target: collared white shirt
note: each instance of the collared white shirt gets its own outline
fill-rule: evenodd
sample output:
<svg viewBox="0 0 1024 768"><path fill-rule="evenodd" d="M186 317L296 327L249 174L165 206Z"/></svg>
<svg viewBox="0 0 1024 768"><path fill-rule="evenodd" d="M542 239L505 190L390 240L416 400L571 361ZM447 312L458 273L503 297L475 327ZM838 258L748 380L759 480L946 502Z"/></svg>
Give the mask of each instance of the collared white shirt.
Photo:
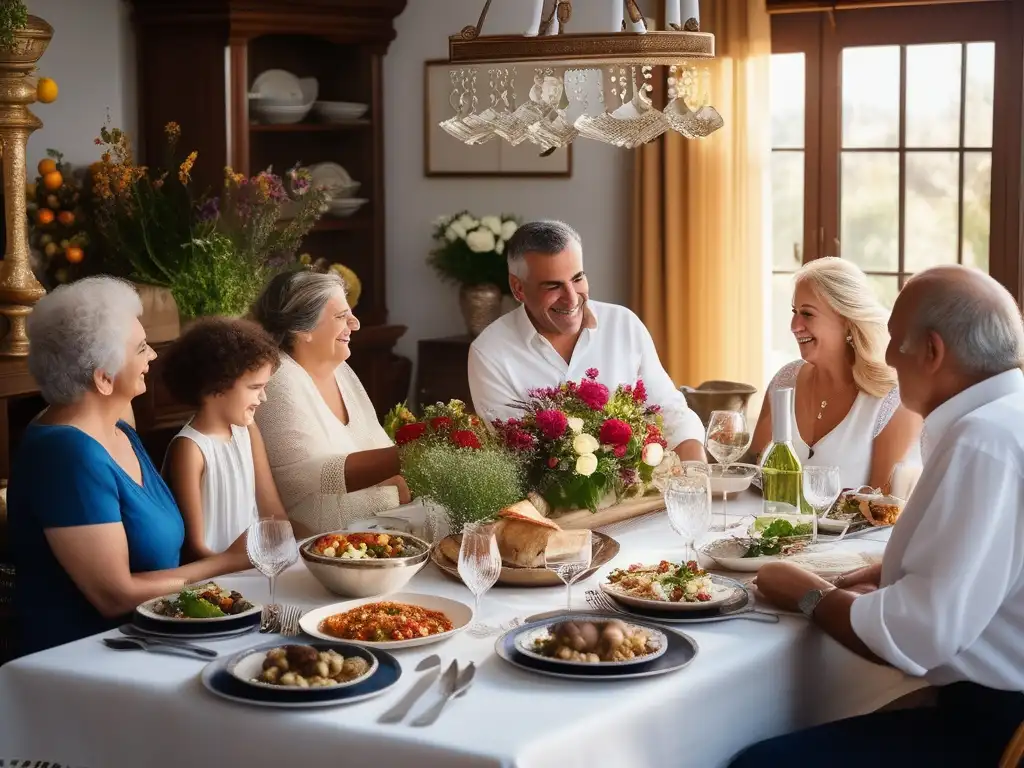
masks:
<svg viewBox="0 0 1024 768"><path fill-rule="evenodd" d="M490 324L473 342L470 349L468 367L470 389L476 413L489 421L495 418L506 419L521 415L521 409L513 404L526 400L528 389L550 387L584 378L588 369L597 368L598 380L613 390L619 385L633 385L638 378L644 381L649 403L662 406L665 438L671 448L689 439L704 442L704 427L662 366L649 333L638 317L626 307L601 302L587 301L588 316L568 364L536 329L522 305Z"/></svg>
<svg viewBox="0 0 1024 768"><path fill-rule="evenodd" d="M1024 373L1015 369L990 378L956 395L931 413L924 422L924 468L919 481L890 538L883 561L880 590L857 598L852 605L851 622L856 635L876 654L909 674L926 677L931 683L940 685L965 680L1001 690L1024 691Z"/></svg>

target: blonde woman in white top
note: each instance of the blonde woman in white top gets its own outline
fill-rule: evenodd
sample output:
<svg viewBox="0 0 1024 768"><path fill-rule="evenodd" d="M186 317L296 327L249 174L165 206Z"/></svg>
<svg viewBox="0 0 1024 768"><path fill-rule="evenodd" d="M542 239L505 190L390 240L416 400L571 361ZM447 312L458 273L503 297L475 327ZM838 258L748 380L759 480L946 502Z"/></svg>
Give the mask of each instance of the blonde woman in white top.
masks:
<svg viewBox="0 0 1024 768"><path fill-rule="evenodd" d="M196 414L173 440L166 455L163 473L182 512L186 530L184 552L188 558L199 558L224 550L259 516L284 516L284 508L273 480L262 439L254 420L255 411L265 399L265 386L279 363L279 351L271 338L256 323L212 317L195 323L172 346L165 355L164 381L177 401L197 408Z"/></svg>
<svg viewBox="0 0 1024 768"><path fill-rule="evenodd" d="M922 420L901 405L895 372L885 363L885 352L889 339L887 327L888 313L877 299L864 273L850 261L829 257L811 261L795 274L791 329L800 348L801 359L785 365L771 381L753 437L752 450L759 455L771 441L771 391L788 386L795 389L795 421L792 431L795 451L804 465L839 466L843 488L853 488L866 485L888 492L897 464L920 465L919 438Z"/></svg>
<svg viewBox="0 0 1024 768"><path fill-rule="evenodd" d="M359 322L348 305L342 280L337 274L302 271L278 275L268 285L252 310L255 317L282 348L282 364L267 385L267 401L255 416L266 442L270 465L288 515L297 531L310 535L341 528L351 521L382 513L410 500L408 490L399 473L399 453L379 423L374 408L357 376L347 364L351 334L359 329Z"/></svg>

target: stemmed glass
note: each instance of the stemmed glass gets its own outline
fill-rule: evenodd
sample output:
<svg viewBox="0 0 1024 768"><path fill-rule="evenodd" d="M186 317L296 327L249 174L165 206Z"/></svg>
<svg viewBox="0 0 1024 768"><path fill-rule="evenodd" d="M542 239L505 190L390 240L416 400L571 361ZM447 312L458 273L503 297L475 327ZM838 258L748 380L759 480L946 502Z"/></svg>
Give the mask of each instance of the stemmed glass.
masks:
<svg viewBox="0 0 1024 768"><path fill-rule="evenodd" d="M569 549L554 550L550 548L546 548L544 553L545 567L557 574L566 586L567 611L572 611L572 586L592 565L592 538L590 530L579 532L578 545Z"/></svg>
<svg viewBox="0 0 1024 768"><path fill-rule="evenodd" d="M749 430L743 412L716 410L711 413L707 428L705 445L708 452L722 467L723 478L728 475L729 466L744 456L750 447L752 436ZM728 529L727 510L728 493L723 493L722 522L721 528L715 526L715 531Z"/></svg>
<svg viewBox="0 0 1024 768"><path fill-rule="evenodd" d="M812 543L816 543L818 538L818 518L830 509L840 495L841 487L840 469L836 466L806 466L802 468L803 478L803 497L814 511L812 527Z"/></svg>
<svg viewBox="0 0 1024 768"><path fill-rule="evenodd" d="M474 621L470 629L473 634L482 635L488 634L493 630L479 620L481 598L497 581L500 574L502 561L498 546L493 523L467 523L463 529L458 565L459 576L474 595Z"/></svg>
<svg viewBox="0 0 1024 768"><path fill-rule="evenodd" d="M250 525L246 542L247 554L254 567L261 573L268 578L270 591L269 610L275 610L275 593L276 577L298 560L298 547L291 524L288 520L272 519L259 519Z"/></svg>
<svg viewBox="0 0 1024 768"><path fill-rule="evenodd" d="M695 541L708 530L711 520L710 472L707 465L699 462L689 462L684 464L682 473L670 479L664 491L664 495L669 522L674 531L683 538L685 546L684 563L693 560L699 562Z"/></svg>

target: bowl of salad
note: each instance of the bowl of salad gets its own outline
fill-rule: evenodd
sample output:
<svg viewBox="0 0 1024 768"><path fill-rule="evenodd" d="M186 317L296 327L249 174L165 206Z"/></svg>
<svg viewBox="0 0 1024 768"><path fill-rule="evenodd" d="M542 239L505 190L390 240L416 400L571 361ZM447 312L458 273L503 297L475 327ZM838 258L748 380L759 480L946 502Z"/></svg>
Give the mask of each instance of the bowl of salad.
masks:
<svg viewBox="0 0 1024 768"><path fill-rule="evenodd" d="M301 543L299 549L301 558L306 567L325 588L338 595L356 598L371 597L398 591L425 565L429 557L430 547L426 542L407 533L392 531L357 531L343 530L314 536Z"/></svg>

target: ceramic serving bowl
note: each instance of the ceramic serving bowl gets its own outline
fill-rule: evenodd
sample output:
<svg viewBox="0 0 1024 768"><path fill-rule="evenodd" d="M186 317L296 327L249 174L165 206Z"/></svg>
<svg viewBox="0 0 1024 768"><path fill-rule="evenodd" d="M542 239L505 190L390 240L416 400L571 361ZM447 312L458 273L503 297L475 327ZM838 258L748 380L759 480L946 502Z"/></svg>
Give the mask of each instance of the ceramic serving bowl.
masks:
<svg viewBox="0 0 1024 768"><path fill-rule="evenodd" d="M400 536L416 550L407 557L350 559L317 555L312 548L317 539L331 533L343 535L357 532L349 530L320 534L305 540L299 546L300 555L303 563L315 578L329 591L344 597L360 598L384 595L401 590L417 572L425 566L430 554L430 547L425 541L402 531L357 531L361 533L389 533Z"/></svg>

